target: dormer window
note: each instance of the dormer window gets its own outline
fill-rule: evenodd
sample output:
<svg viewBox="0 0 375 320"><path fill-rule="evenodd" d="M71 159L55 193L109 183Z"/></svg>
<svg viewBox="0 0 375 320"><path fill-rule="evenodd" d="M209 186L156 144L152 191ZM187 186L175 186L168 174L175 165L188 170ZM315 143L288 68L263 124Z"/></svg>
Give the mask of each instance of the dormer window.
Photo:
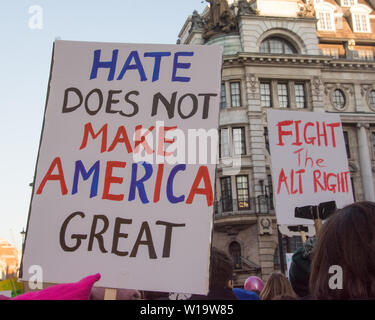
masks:
<svg viewBox="0 0 375 320"><path fill-rule="evenodd" d="M369 33L371 32L369 17L369 13L371 12L371 9L366 6L362 5L356 5L350 9L352 16L353 17L351 17L353 30L354 32Z"/></svg>
<svg viewBox="0 0 375 320"><path fill-rule="evenodd" d="M356 5L357 4L357 0L341 0L341 6L344 7L351 7Z"/></svg>
<svg viewBox="0 0 375 320"><path fill-rule="evenodd" d="M354 22L353 26L354 32L369 32L369 28L368 17L366 14L353 14L353 18Z"/></svg>
<svg viewBox="0 0 375 320"><path fill-rule="evenodd" d="M318 29L321 31L334 31L334 21L332 12L326 11L322 11L318 13Z"/></svg>

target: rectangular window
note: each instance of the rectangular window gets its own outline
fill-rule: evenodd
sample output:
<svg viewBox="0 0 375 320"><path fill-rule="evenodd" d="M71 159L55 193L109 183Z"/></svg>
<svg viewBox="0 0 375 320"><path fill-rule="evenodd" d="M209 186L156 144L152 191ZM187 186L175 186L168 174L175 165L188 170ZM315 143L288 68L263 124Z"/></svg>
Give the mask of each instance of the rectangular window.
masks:
<svg viewBox="0 0 375 320"><path fill-rule="evenodd" d="M221 86L221 95L220 106L221 108L225 108L227 107L226 98L226 90L225 83L222 83Z"/></svg>
<svg viewBox="0 0 375 320"><path fill-rule="evenodd" d="M321 11L323 12L319 12L319 20L318 27L319 25L319 30L328 31L333 31L332 22L331 12L327 12Z"/></svg>
<svg viewBox="0 0 375 320"><path fill-rule="evenodd" d="M234 155L245 155L246 153L245 133L245 128L233 128L233 143Z"/></svg>
<svg viewBox="0 0 375 320"><path fill-rule="evenodd" d="M351 178L351 183L352 187L353 197L354 201L356 201L355 193L354 180L355 179Z"/></svg>
<svg viewBox="0 0 375 320"><path fill-rule="evenodd" d="M229 147L229 130L227 129L221 129L220 132L220 157L228 157L230 156Z"/></svg>
<svg viewBox="0 0 375 320"><path fill-rule="evenodd" d="M232 211L233 211L232 191L231 186L231 177L224 177L220 179L221 183L221 201L223 212Z"/></svg>
<svg viewBox="0 0 375 320"><path fill-rule="evenodd" d="M250 208L249 196L248 177L246 176L237 176L236 179L237 192L238 210L249 210Z"/></svg>
<svg viewBox="0 0 375 320"><path fill-rule="evenodd" d="M261 97L261 106L264 107L271 107L271 100L272 102L271 95L271 84L268 82L262 82L260 83Z"/></svg>
<svg viewBox="0 0 375 320"><path fill-rule="evenodd" d="M356 0L343 0L342 2L342 6L346 7L350 7L355 5L354 1Z"/></svg>
<svg viewBox="0 0 375 320"><path fill-rule="evenodd" d="M304 84L299 83L295 83L294 87L295 89L296 107L299 108L305 108L306 106L305 92L305 88Z"/></svg>
<svg viewBox="0 0 375 320"><path fill-rule="evenodd" d="M323 48L322 51L323 55L330 56L337 59L339 58L339 49L337 48Z"/></svg>
<svg viewBox="0 0 375 320"><path fill-rule="evenodd" d="M349 158L351 157L350 152L349 136L348 132L346 131L343 132L344 136L345 146L346 147L347 157Z"/></svg>
<svg viewBox="0 0 375 320"><path fill-rule="evenodd" d="M234 107L240 107L241 105L241 97L240 82L232 82L230 83L231 95L231 106Z"/></svg>
<svg viewBox="0 0 375 320"><path fill-rule="evenodd" d="M372 132L372 139L373 151L375 157L375 132Z"/></svg>
<svg viewBox="0 0 375 320"><path fill-rule="evenodd" d="M266 148L269 153L270 153L269 138L268 132L268 128L266 126L264 129L265 145Z"/></svg>
<svg viewBox="0 0 375 320"><path fill-rule="evenodd" d="M359 49L358 51L357 49L358 55L358 59L365 60L373 60L374 58L373 54L373 50L369 49Z"/></svg>
<svg viewBox="0 0 375 320"><path fill-rule="evenodd" d="M289 104L288 91L288 87L287 83L278 83L278 96L280 108L288 108Z"/></svg>
<svg viewBox="0 0 375 320"><path fill-rule="evenodd" d="M354 20L354 32L369 32L368 18L366 14L353 14Z"/></svg>
<svg viewBox="0 0 375 320"><path fill-rule="evenodd" d="M273 189L272 176L270 175L267 176L268 182L268 189L266 193L268 197L269 205L269 209L272 210L274 209L273 198Z"/></svg>

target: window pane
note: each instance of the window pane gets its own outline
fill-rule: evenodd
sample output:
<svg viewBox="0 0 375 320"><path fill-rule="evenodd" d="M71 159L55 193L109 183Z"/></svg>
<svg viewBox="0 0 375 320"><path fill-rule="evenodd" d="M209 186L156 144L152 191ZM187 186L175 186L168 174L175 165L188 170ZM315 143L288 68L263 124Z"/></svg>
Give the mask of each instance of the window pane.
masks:
<svg viewBox="0 0 375 320"><path fill-rule="evenodd" d="M351 157L350 152L349 137L348 132L346 131L343 132L344 136L344 140L347 154L348 159L349 158Z"/></svg>
<svg viewBox="0 0 375 320"><path fill-rule="evenodd" d="M368 100L370 105L370 107L375 108L375 90L372 90L369 94Z"/></svg>
<svg viewBox="0 0 375 320"><path fill-rule="evenodd" d="M270 83L264 83L264 82L260 84L261 94L261 106L264 107L271 107L271 88Z"/></svg>
<svg viewBox="0 0 375 320"><path fill-rule="evenodd" d="M233 210L232 194L231 183L231 178L229 177L223 177L225 178L221 178L221 198L223 210L224 212Z"/></svg>
<svg viewBox="0 0 375 320"><path fill-rule="evenodd" d="M288 91L287 84L281 83L279 83L278 86L278 92L279 104L281 108L287 108L289 103L288 98Z"/></svg>
<svg viewBox="0 0 375 320"><path fill-rule="evenodd" d="M342 91L338 89L336 89L333 94L333 103L336 108L341 109L345 107L345 97Z"/></svg>
<svg viewBox="0 0 375 320"><path fill-rule="evenodd" d="M375 154L375 132L372 132L372 141L374 156Z"/></svg>
<svg viewBox="0 0 375 320"><path fill-rule="evenodd" d="M230 155L229 150L229 130L227 129L221 129L220 132L220 156L223 157L227 157Z"/></svg>
<svg viewBox="0 0 375 320"><path fill-rule="evenodd" d="M241 210L245 210L250 208L249 201L249 194L248 181L248 177L246 176L237 176L236 179L237 189L237 193L238 209Z"/></svg>
<svg viewBox="0 0 375 320"><path fill-rule="evenodd" d="M221 85L221 97L220 106L221 108L225 108L227 107L226 100L226 94L225 85L223 82Z"/></svg>
<svg viewBox="0 0 375 320"><path fill-rule="evenodd" d="M232 107L240 107L241 105L241 101L240 86L240 82L233 82L230 84L231 88L231 103Z"/></svg>
<svg viewBox="0 0 375 320"><path fill-rule="evenodd" d="M299 108L304 108L306 107L305 100L305 95L304 84L295 84L295 89L296 107Z"/></svg>
<svg viewBox="0 0 375 320"><path fill-rule="evenodd" d="M241 247L239 243L237 242L232 242L230 245L229 249L234 265L234 269L241 269L242 265L241 256Z"/></svg>
<svg viewBox="0 0 375 320"><path fill-rule="evenodd" d="M270 38L264 39L260 46L260 52L262 53L283 54L293 54L297 53L297 51L292 44L288 41L282 38L277 37L274 37Z"/></svg>
<svg viewBox="0 0 375 320"><path fill-rule="evenodd" d="M242 155L246 154L245 149L246 151L245 139L244 128L233 128L233 141L234 155Z"/></svg>

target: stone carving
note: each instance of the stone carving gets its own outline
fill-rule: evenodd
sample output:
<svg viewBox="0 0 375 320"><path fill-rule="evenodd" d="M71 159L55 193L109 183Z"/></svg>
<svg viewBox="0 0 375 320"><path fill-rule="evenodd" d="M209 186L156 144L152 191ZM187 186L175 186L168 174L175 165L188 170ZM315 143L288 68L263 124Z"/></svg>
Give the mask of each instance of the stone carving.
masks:
<svg viewBox="0 0 375 320"><path fill-rule="evenodd" d="M312 83L313 87L313 91L316 96L320 95L321 91L322 81L320 77L315 76L313 79Z"/></svg>
<svg viewBox="0 0 375 320"><path fill-rule="evenodd" d="M331 93L334 89L340 89L350 96L354 96L354 92L353 85L349 84L342 84L338 83L334 84L330 83L332 84L326 84L324 92L327 95Z"/></svg>
<svg viewBox="0 0 375 320"><path fill-rule="evenodd" d="M203 35L203 38L207 39L216 34L223 33L227 33L232 32L237 30L237 25L235 17L233 13L229 8L227 0L205 0L210 3L210 10L209 17L205 26L205 31Z"/></svg>
<svg viewBox="0 0 375 320"><path fill-rule="evenodd" d="M304 1L300 1L300 3L298 5L299 10L296 14L300 17L315 17L315 9L312 1L310 1L306 2L306 0Z"/></svg>
<svg viewBox="0 0 375 320"><path fill-rule="evenodd" d="M192 25L191 26L190 32L195 29L203 29L205 24L203 18L199 15L197 11L195 10L192 15L191 21Z"/></svg>
<svg viewBox="0 0 375 320"><path fill-rule="evenodd" d="M259 15L259 11L251 6L251 3L246 0L239 0L238 3L238 14L239 16L244 15ZM252 2L254 2L253 0Z"/></svg>
<svg viewBox="0 0 375 320"><path fill-rule="evenodd" d="M246 80L250 89L252 93L256 93L258 88L258 84L259 84L255 75L256 74L247 74L246 76Z"/></svg>
<svg viewBox="0 0 375 320"><path fill-rule="evenodd" d="M271 218L265 217L260 217L258 221L259 234L261 235L268 234L273 234L272 222Z"/></svg>

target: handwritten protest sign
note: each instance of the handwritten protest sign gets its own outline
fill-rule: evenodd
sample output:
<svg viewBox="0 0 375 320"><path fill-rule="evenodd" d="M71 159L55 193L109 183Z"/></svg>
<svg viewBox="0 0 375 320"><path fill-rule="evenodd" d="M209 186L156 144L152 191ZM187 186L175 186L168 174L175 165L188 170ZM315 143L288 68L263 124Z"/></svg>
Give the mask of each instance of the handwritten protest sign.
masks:
<svg viewBox="0 0 375 320"><path fill-rule="evenodd" d="M55 41L50 82L28 226L23 264L23 279L27 280L29 267L36 264L42 266L44 282L60 283L75 281L89 274L101 273L102 277L98 285L102 287L195 293L207 293L209 256L211 239L220 88L222 47L212 46L149 45Z"/></svg>
<svg viewBox="0 0 375 320"><path fill-rule="evenodd" d="M339 115L334 114L275 110L267 110L267 115L274 195L278 225L299 225L314 224L313 220L294 217L295 208L312 205L317 205L324 202L336 201L336 206L340 208L353 202L353 196L343 133Z"/></svg>

